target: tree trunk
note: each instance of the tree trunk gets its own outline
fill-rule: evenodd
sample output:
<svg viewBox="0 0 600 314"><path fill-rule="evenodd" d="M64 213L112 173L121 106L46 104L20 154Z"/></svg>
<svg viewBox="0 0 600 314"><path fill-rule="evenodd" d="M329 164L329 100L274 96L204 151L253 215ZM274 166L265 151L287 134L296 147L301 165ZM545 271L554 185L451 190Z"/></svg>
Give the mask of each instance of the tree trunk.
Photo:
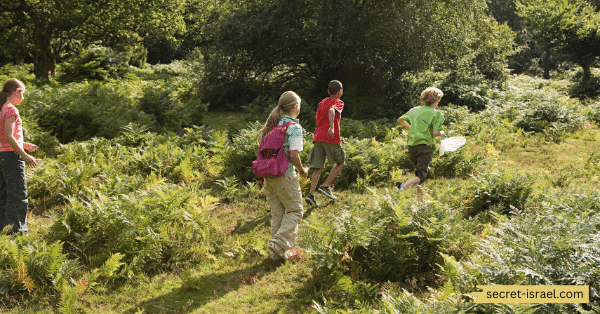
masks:
<svg viewBox="0 0 600 314"><path fill-rule="evenodd" d="M581 66L583 70L583 81L586 82L590 80L591 78L591 64L581 64Z"/></svg>
<svg viewBox="0 0 600 314"><path fill-rule="evenodd" d="M52 32L48 28L45 22L35 18L34 37L34 41L36 48L34 55L34 74L37 79L49 80L49 76L50 74L54 75L55 69L55 57L53 49L51 45Z"/></svg>
<svg viewBox="0 0 600 314"><path fill-rule="evenodd" d="M546 47L546 50L544 54L543 66L544 70L543 77L545 79L550 79L550 74L551 56L550 47Z"/></svg>

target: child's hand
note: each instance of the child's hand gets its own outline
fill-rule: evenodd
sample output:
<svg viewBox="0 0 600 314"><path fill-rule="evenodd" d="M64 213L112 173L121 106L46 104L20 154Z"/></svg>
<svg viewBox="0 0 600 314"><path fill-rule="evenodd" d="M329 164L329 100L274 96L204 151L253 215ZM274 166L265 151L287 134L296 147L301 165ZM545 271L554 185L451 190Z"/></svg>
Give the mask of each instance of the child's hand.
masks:
<svg viewBox="0 0 600 314"><path fill-rule="evenodd" d="M308 174L309 168L305 167L303 167L303 172L299 173L299 176L302 178L306 178L304 179L308 178Z"/></svg>
<svg viewBox="0 0 600 314"><path fill-rule="evenodd" d="M29 155L28 155L23 158L26 164L29 168L36 168L37 166L37 162L34 158Z"/></svg>
<svg viewBox="0 0 600 314"><path fill-rule="evenodd" d="M335 134L334 132L334 128L332 127L330 127L327 134L328 137L333 138L334 134Z"/></svg>

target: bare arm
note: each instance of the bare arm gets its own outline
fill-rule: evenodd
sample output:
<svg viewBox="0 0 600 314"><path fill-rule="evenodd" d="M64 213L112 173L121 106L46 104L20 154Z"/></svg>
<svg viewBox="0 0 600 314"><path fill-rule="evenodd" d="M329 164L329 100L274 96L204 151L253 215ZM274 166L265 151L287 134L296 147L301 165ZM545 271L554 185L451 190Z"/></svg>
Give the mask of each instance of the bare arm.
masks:
<svg viewBox="0 0 600 314"><path fill-rule="evenodd" d="M38 146L37 145L25 142L23 143L23 147L26 151L35 152L38 148Z"/></svg>
<svg viewBox="0 0 600 314"><path fill-rule="evenodd" d="M400 125L402 125L405 129L410 130L411 126L411 125L406 122L406 121L399 118L397 121Z"/></svg>
<svg viewBox="0 0 600 314"><path fill-rule="evenodd" d="M5 130L5 138L7 142L13 149L13 150L21 156L29 167L32 168L38 166L33 157L26 153L24 149L19 146L16 140L13 135L14 130L15 126L16 120L14 116L9 116L5 121L4 132Z"/></svg>
<svg viewBox="0 0 600 314"><path fill-rule="evenodd" d="M330 108L328 112L329 122L330 126L327 134L331 139L334 135L334 126L335 114L336 112L334 108Z"/></svg>
<svg viewBox="0 0 600 314"><path fill-rule="evenodd" d="M302 165L301 159L300 158L299 153L297 150L294 150L290 151L290 161L294 166L298 172L300 177L305 178L307 178L307 174L308 168L304 168Z"/></svg>
<svg viewBox="0 0 600 314"><path fill-rule="evenodd" d="M433 130L433 135L436 136L443 136L444 134L444 132L442 131L437 130Z"/></svg>

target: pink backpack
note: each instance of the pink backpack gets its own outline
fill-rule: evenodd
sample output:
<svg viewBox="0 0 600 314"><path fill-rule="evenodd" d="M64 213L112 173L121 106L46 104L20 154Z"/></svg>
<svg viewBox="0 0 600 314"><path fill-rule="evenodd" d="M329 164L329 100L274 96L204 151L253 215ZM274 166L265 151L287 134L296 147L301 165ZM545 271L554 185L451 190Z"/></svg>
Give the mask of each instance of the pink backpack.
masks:
<svg viewBox="0 0 600 314"><path fill-rule="evenodd" d="M287 128L294 122L284 122L282 126L276 126L267 134L262 138L257 155L257 159L252 164L254 174L259 177L266 178L272 178L279 177L285 174L289 166L289 157L285 155L284 149L283 145L284 145Z"/></svg>

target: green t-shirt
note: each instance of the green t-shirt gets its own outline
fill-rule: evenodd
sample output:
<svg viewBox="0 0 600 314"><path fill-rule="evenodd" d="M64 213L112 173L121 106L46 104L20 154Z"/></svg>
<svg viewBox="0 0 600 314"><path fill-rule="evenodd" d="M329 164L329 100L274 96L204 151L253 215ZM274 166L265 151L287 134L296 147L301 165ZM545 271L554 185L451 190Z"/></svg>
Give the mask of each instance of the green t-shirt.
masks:
<svg viewBox="0 0 600 314"><path fill-rule="evenodd" d="M435 144L433 130L442 130L442 125L445 119L441 112L429 106L419 106L413 108L399 118L406 121L411 125L407 138L407 144L410 146L425 144L435 149Z"/></svg>

